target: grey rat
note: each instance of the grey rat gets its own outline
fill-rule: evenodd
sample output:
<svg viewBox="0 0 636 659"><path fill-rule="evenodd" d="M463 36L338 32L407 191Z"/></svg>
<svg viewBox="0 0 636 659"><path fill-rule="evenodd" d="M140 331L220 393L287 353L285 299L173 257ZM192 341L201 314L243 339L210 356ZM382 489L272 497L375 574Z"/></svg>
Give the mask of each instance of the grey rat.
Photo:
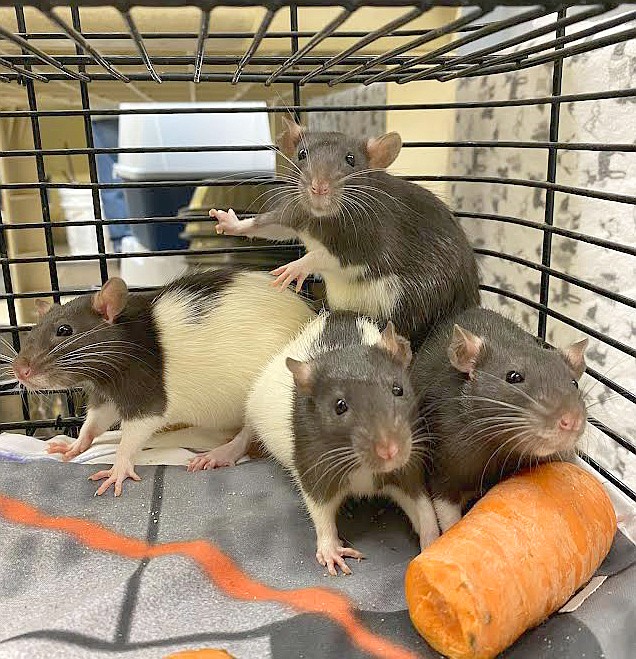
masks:
<svg viewBox="0 0 636 659"><path fill-rule="evenodd" d="M89 391L88 413L77 442L54 444L49 448L69 459L86 450L95 438L121 420L122 437L112 469L99 471L92 479L106 479L96 492L101 495L114 483L115 495L120 495L125 478L140 480L134 469L134 457L155 432L170 424L181 423L226 431L232 437L243 425L244 405L250 387L264 365L314 314L300 297L288 291L283 297L271 288L271 276L231 268L185 275L152 293L130 293L122 279L110 278L96 294L78 297L62 306L39 303L41 319L24 340L22 347L12 366L21 383L31 390L83 386ZM232 441L194 460L194 469L230 464L244 453L251 437L241 430Z"/></svg>
<svg viewBox="0 0 636 659"><path fill-rule="evenodd" d="M439 535L434 511L424 484L424 461L426 447L413 432L417 413L416 403L407 372L411 351L408 341L396 334L391 321L381 333L375 322L348 312L325 312L313 321L268 364L254 384L246 404L246 427L291 474L302 495L316 530L318 561L335 576L338 567L345 574L352 572L345 562L346 557L361 558L360 551L342 545L336 526L336 513L347 496L387 495L397 502L407 514L420 538L422 548Z"/></svg>
<svg viewBox="0 0 636 659"><path fill-rule="evenodd" d="M432 440L430 487L442 532L459 519L463 507L501 479L518 469L545 461L573 458L576 443L580 438L586 425L586 407L577 385L585 370L584 354L588 339L575 342L562 352L540 345L537 339L510 320L491 310L475 308L461 313L443 323L428 337L419 350L412 366L411 379L418 396L423 427Z"/></svg>
<svg viewBox="0 0 636 659"><path fill-rule="evenodd" d="M444 203L423 187L391 175L384 171L398 156L403 142L397 132L364 141L336 132L312 132L286 119L286 128L278 144L290 166L286 174L287 191L279 196L271 211L240 221L232 211L211 210L210 215L218 220L216 232L277 240L301 239L308 251L303 257L272 272L278 276L277 284L284 288L296 279L298 290L309 273L319 274L324 278L329 308L351 310L385 321L392 317L399 332L415 340L436 322L451 313L479 303L478 274L474 254L456 218Z"/></svg>

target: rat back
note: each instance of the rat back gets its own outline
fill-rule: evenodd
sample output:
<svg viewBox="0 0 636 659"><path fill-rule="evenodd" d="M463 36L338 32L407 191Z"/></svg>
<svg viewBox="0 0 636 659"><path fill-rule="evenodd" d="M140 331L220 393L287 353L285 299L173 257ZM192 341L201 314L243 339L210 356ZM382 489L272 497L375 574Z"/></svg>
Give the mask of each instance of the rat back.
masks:
<svg viewBox="0 0 636 659"><path fill-rule="evenodd" d="M271 277L262 273L234 272L222 285L214 284L214 273L187 276L166 287L153 302L153 315L164 357L164 373L166 397L165 415L169 421L184 422L234 431L242 425L245 401L249 390L259 373L273 355L284 345L315 315L302 298L290 292L280 293L271 288Z"/></svg>

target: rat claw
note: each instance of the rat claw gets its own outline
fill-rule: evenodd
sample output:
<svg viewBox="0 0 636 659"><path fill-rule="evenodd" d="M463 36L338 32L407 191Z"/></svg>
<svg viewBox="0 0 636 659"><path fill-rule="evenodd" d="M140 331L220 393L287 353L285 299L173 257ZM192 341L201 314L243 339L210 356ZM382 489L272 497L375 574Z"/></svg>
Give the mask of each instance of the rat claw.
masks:
<svg viewBox="0 0 636 659"><path fill-rule="evenodd" d="M110 489L110 485L114 485L114 493L116 497L121 496L123 489L123 484L125 480L129 478L137 482L141 481L141 477L135 472L133 464L125 464L122 466L115 464L110 470L101 470L88 478L94 481L106 478L105 482L100 485L95 494L96 496L100 496Z"/></svg>

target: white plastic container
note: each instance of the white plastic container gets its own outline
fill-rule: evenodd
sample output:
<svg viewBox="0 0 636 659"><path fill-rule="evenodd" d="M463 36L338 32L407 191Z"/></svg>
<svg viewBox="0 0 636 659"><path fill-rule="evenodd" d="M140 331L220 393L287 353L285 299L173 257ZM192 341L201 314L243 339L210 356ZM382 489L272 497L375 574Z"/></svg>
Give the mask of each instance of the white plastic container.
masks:
<svg viewBox="0 0 636 659"><path fill-rule="evenodd" d="M133 256L120 259L120 276L130 286L160 286L166 284L185 272L188 267L184 256L178 255L148 257L141 255L149 251L133 236L127 236L122 239L122 253L140 254L140 256Z"/></svg>
<svg viewBox="0 0 636 659"><path fill-rule="evenodd" d="M94 221L95 217L91 190L85 189L60 188L58 190L65 221ZM66 226L67 241L71 255L84 255L97 253L98 249L95 225L89 225L84 226Z"/></svg>
<svg viewBox="0 0 636 659"><path fill-rule="evenodd" d="M119 120L119 147L242 146L271 145L272 140L268 117L266 112L209 113L203 112L192 114L154 114L122 115ZM121 153L113 170L116 175L127 181L186 179L196 180L231 175L250 175L275 176L275 153L271 150L259 151L230 152L164 153ZM220 102L216 103L121 103L119 109L160 109L199 108L203 110L218 108L265 108L266 102Z"/></svg>

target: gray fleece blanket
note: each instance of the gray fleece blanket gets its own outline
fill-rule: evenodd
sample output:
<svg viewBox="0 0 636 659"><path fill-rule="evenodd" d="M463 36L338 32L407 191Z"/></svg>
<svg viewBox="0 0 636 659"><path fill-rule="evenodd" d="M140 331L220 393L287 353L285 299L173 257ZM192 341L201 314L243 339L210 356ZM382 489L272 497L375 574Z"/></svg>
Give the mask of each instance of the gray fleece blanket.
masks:
<svg viewBox="0 0 636 659"><path fill-rule="evenodd" d="M96 486L86 479L95 467L44 462L0 463L0 657L163 657L189 649L225 649L236 658L287 657L318 659L437 657L411 626L404 599L403 578L407 564L418 552L417 542L402 514L383 502L366 502L344 511L338 524L344 537L369 558L353 566L354 576L330 578L314 559L314 530L286 476L270 461L254 461L229 469L191 474L177 467L140 467L143 482L129 485L122 498L92 496ZM525 635L505 654L513 658L585 658L632 659L636 654L636 548L620 533L599 574L611 575L574 613L558 614Z"/></svg>

